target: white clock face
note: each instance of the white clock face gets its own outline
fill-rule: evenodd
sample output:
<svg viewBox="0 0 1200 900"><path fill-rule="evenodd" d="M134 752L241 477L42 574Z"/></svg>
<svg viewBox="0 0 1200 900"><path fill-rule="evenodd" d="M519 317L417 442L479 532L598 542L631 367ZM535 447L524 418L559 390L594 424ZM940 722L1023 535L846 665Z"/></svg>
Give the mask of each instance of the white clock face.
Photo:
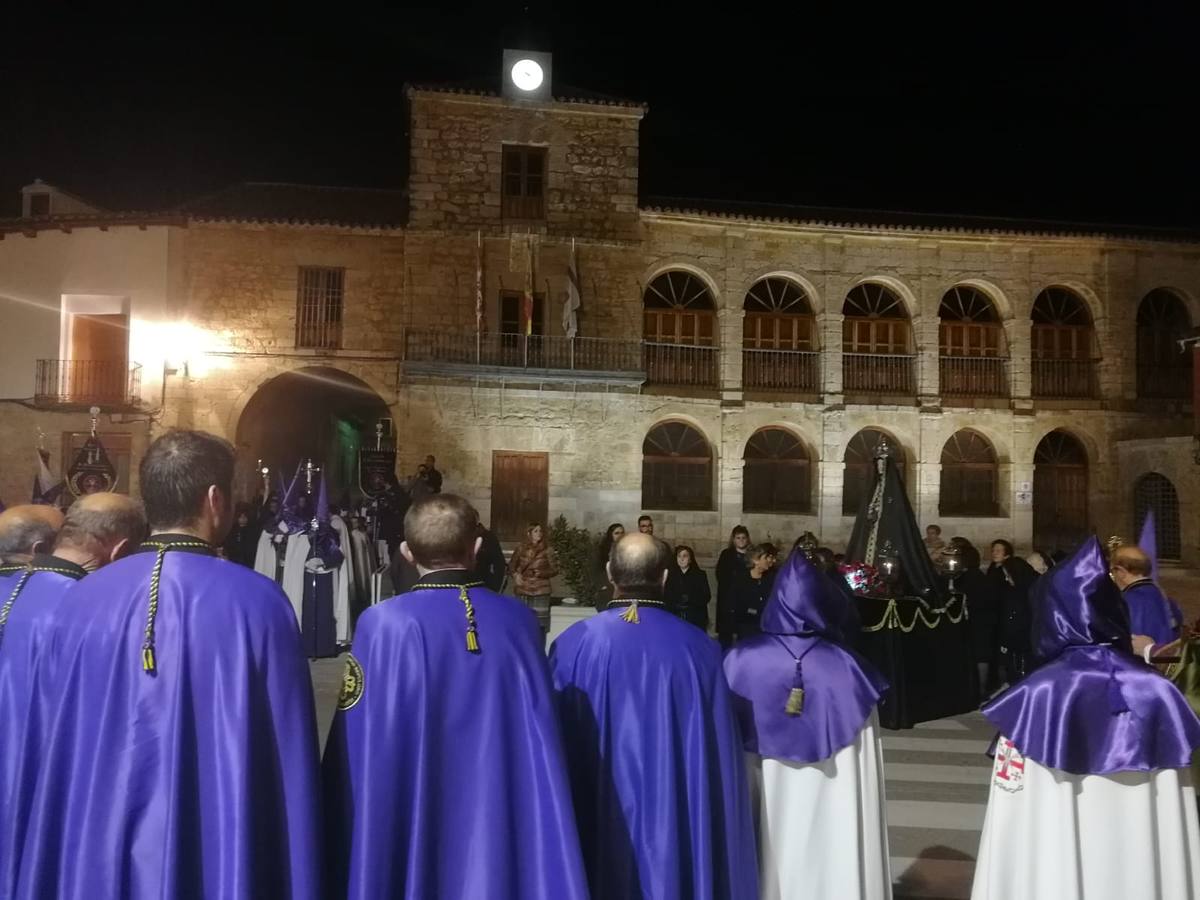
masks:
<svg viewBox="0 0 1200 900"><path fill-rule="evenodd" d="M544 77L543 70L539 63L531 59L520 59L513 65L510 73L513 84L522 91L533 91L541 87Z"/></svg>

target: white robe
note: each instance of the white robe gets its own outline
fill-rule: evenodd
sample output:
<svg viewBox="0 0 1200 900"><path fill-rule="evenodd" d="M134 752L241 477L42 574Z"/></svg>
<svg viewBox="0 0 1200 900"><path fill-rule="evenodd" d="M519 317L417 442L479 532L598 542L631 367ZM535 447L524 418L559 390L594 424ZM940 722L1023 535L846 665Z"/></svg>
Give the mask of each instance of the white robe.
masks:
<svg viewBox="0 0 1200 900"><path fill-rule="evenodd" d="M1016 785L1003 769L1002 753L997 755L975 873L972 900L1191 900L1200 896L1200 830L1197 823L1196 797L1187 768L1099 775L1073 775L1023 759L1023 772Z"/></svg>
<svg viewBox="0 0 1200 900"><path fill-rule="evenodd" d="M877 713L873 713L853 743L819 763L803 764L748 754L747 759L757 826L760 864L760 897L764 900L800 900L804 898L829 898L833 900L888 900L892 895L886 819L882 756Z"/></svg>
<svg viewBox="0 0 1200 900"><path fill-rule="evenodd" d="M351 608L350 597L354 582L353 551L349 530L340 516L335 515L330 518L330 523L339 536L339 547L343 556L343 561L334 575L335 580L333 596L336 625L336 638L339 644L349 643L351 639Z"/></svg>
<svg viewBox="0 0 1200 900"><path fill-rule="evenodd" d="M310 551L310 542L307 534L299 533L289 536L281 587L291 603L295 612L298 624L302 627L304 583L307 561Z"/></svg>
<svg viewBox="0 0 1200 900"><path fill-rule="evenodd" d="M257 572L269 578L273 581L276 579L277 561L275 545L272 539L275 536L273 532L263 531L260 536L257 547L254 567Z"/></svg>

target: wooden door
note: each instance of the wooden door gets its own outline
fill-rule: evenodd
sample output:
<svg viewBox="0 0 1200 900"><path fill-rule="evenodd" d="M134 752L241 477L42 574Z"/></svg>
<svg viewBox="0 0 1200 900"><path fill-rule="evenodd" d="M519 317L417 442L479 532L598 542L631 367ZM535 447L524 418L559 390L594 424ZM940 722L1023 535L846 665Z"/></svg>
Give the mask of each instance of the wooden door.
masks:
<svg viewBox="0 0 1200 900"><path fill-rule="evenodd" d="M535 522L548 526L548 454L510 451L493 451L491 528L501 541L515 541L524 538L528 525Z"/></svg>
<svg viewBox="0 0 1200 900"><path fill-rule="evenodd" d="M1039 444L1035 452L1033 511L1034 546L1047 551L1073 551L1090 531L1088 509L1088 464L1085 451L1076 439L1062 431L1051 431Z"/></svg>
<svg viewBox="0 0 1200 900"><path fill-rule="evenodd" d="M127 388L128 318L125 314L74 314L71 320L71 358L67 365L68 396L79 402L119 402L124 401Z"/></svg>

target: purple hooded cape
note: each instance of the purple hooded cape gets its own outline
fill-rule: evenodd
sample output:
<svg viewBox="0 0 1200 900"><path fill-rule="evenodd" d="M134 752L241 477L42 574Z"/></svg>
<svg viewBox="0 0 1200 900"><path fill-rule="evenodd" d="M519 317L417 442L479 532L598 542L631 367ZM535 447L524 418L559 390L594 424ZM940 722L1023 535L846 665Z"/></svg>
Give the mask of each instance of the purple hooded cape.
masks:
<svg viewBox="0 0 1200 900"><path fill-rule="evenodd" d="M1108 567L1095 536L1066 561L1052 568L1034 587L1034 646L1044 665L984 707L983 715L1027 757L1045 766L1078 775L1189 767L1192 751L1200 745L1200 723L1180 692L1165 678L1131 654L1126 606L1108 575Z"/></svg>
<svg viewBox="0 0 1200 900"><path fill-rule="evenodd" d="M40 760L23 762L38 768L16 897L79 900L95 898L321 898L318 847L317 739L311 682L290 603L271 581L234 563L213 558L211 548L185 536L155 535L139 552L99 570L75 586L60 603L50 645L33 672L39 688L30 715L40 723ZM163 544L160 588L153 630L153 670L144 669L151 575Z"/></svg>
<svg viewBox="0 0 1200 900"><path fill-rule="evenodd" d="M37 739L26 727L35 687L33 672L46 645L55 613L67 590L86 574L82 568L52 556L34 557L31 574L24 578L24 567L9 575L0 575L0 617L4 616L3 605L9 607L0 632L0 722L5 723L0 730L0 836L0 897L12 896L34 786L32 778L23 780L19 763L25 741L29 738L36 747Z"/></svg>
<svg viewBox="0 0 1200 900"><path fill-rule="evenodd" d="M756 900L758 896L757 856L744 759L717 643L695 627L663 609L641 605L637 624L623 620L621 609L611 609L568 629L551 647L551 664L567 746L577 819L592 898L702 898L716 900Z"/></svg>
<svg viewBox="0 0 1200 900"><path fill-rule="evenodd" d="M733 694L745 750L764 756L806 764L827 759L854 741L889 685L870 663L844 646L840 623L845 620L846 597L800 553L792 553L777 578L762 619L763 634L739 642L727 653L723 667ZM796 686L804 690L803 711L797 716L785 712L790 691Z"/></svg>
<svg viewBox="0 0 1200 900"><path fill-rule="evenodd" d="M587 893L560 735L541 636L534 615L518 601L490 592L464 571L442 571L424 577L410 592L366 609L360 618L323 764L329 897L467 900L585 900ZM455 585L467 585L479 651L467 649L468 609Z"/></svg>

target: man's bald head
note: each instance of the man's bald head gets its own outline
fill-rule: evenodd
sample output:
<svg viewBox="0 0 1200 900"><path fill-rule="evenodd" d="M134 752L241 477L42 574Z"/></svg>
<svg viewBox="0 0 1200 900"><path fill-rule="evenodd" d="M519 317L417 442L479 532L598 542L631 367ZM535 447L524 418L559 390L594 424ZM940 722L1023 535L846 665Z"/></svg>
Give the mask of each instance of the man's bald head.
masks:
<svg viewBox="0 0 1200 900"><path fill-rule="evenodd" d="M613 546L608 566L609 576L617 590L617 596L638 596L643 599L661 592L669 563L668 555L664 551L664 544L647 533L628 534Z"/></svg>
<svg viewBox="0 0 1200 900"><path fill-rule="evenodd" d="M1129 545L1122 545L1113 552L1110 564L1111 568L1124 570L1135 578L1145 578L1150 576L1152 572L1152 564L1147 554L1137 546Z"/></svg>
<svg viewBox="0 0 1200 900"><path fill-rule="evenodd" d="M55 554L89 568L97 568L126 555L138 546L145 537L147 529L146 517L140 504L125 495L105 492L83 496L71 506L56 540L54 550Z"/></svg>
<svg viewBox="0 0 1200 900"><path fill-rule="evenodd" d="M10 508L0 514L0 562L9 564L29 562L33 554L39 552L49 552L57 533L64 521L62 513L55 507L39 504L27 504Z"/></svg>

